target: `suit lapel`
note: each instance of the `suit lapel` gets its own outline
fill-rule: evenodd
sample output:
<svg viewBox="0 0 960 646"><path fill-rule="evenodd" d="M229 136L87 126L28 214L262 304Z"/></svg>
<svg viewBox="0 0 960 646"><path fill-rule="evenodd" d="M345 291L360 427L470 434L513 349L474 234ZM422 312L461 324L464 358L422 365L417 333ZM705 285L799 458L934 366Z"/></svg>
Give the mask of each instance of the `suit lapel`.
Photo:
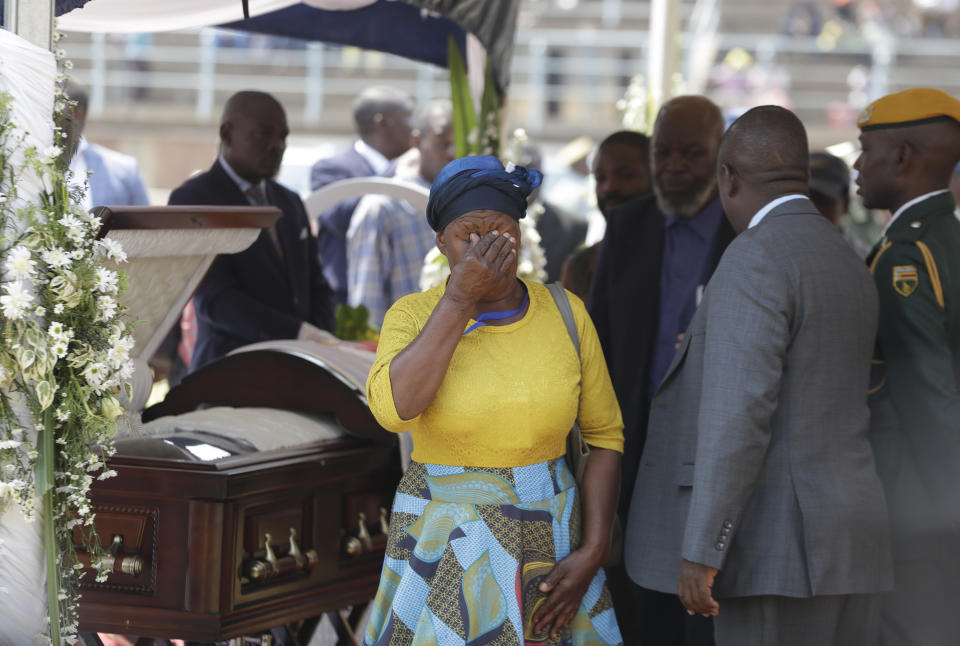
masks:
<svg viewBox="0 0 960 646"><path fill-rule="evenodd" d="M281 208L282 214L277 223L277 235L284 255L281 257L274 246L270 245L272 254L278 265L282 267L285 278L291 286L296 285L299 279L298 272L294 269L298 266L295 255L299 253L299 233L296 229L296 222L292 217L287 215L287 203L278 187L273 182L268 181L266 187L267 204Z"/></svg>
<svg viewBox="0 0 960 646"><path fill-rule="evenodd" d="M223 196L224 205L231 206L250 206L250 202L234 181L229 176L217 160L211 169L211 174L221 186L219 193ZM279 255L272 242L267 231L262 230L258 239L249 250L257 249L284 281L289 282L289 272L284 261ZM277 224L279 237L286 220L282 212ZM268 205L273 205L270 187L268 181L266 195ZM282 205L277 206L283 211ZM281 245L284 240L281 236Z"/></svg>
<svg viewBox="0 0 960 646"><path fill-rule="evenodd" d="M697 310L681 342L680 346L676 351L664 377L658 386L655 394L661 392L672 379L676 372L678 372L684 361L690 345L694 329L696 328L702 307L706 304L706 294L704 298Z"/></svg>

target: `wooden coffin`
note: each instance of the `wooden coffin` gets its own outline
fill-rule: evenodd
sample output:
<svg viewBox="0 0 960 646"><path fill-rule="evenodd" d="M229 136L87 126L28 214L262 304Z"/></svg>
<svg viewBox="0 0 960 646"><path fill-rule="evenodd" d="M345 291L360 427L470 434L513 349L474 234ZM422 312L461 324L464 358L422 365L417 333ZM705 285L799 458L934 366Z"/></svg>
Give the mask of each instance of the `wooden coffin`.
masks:
<svg viewBox="0 0 960 646"><path fill-rule="evenodd" d="M374 354L351 344L322 345L274 341L243 348L187 377L162 403L143 412L143 429L136 414L130 415L107 467L119 475L92 485L95 525L103 546L111 546L113 571L105 582L97 583L90 569L81 590L79 630L213 642L261 631L371 599L376 591L385 541L379 509L389 509L400 470L395 437L381 430L368 410L362 388ZM146 365L217 254L240 252L281 215L276 208L183 206L177 207L96 207L105 225L100 233L122 244L130 261L117 268L127 272L130 285L122 300L134 322L135 355L139 366L128 408L139 411L149 394L150 380Z"/></svg>
<svg viewBox="0 0 960 646"><path fill-rule="evenodd" d="M396 441L376 424L363 397L362 383L374 355L353 345L327 346L290 342L251 345L190 375L158 405L144 411L145 435L118 441L119 452L108 464L119 476L95 484L93 491L97 530L105 546L113 540L116 553L114 572L104 584L88 578L82 589L80 630L193 640L216 641L259 632L372 599L378 583L385 542L381 509L389 510L400 471ZM260 451L240 437L227 438L216 431L235 420L267 435L282 434L283 428L272 429L274 416L284 423L292 410L306 415L304 429L316 422L318 440ZM211 432L193 418L219 414ZM269 534L270 553L264 548ZM159 424L159 434L149 432Z"/></svg>

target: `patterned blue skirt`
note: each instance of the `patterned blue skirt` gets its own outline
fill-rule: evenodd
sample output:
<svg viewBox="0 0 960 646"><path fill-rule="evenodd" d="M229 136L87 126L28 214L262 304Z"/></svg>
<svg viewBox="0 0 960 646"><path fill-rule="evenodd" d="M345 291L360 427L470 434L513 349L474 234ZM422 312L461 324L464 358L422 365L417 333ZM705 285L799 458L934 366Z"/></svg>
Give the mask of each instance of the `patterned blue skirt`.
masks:
<svg viewBox="0 0 960 646"><path fill-rule="evenodd" d="M381 579L365 637L366 646L451 645L525 646L530 644L612 646L622 642L602 568L595 576L574 619L557 640L533 632L532 615L547 597L537 588L558 562L580 543L581 512L576 483L563 458L514 468L478 468L412 463L400 481L390 519L390 529Z"/></svg>

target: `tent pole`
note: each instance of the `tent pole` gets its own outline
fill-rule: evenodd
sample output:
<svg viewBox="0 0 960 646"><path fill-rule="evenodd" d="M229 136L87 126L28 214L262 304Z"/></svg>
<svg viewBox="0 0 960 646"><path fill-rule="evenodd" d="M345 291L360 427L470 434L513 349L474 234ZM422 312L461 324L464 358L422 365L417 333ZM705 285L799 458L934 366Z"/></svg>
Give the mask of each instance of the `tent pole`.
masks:
<svg viewBox="0 0 960 646"><path fill-rule="evenodd" d="M54 0L4 0L4 27L28 41L45 49L52 50L53 39Z"/></svg>
<svg viewBox="0 0 960 646"><path fill-rule="evenodd" d="M677 35L679 31L679 0L651 0L649 49L647 59L647 73L651 99L655 109L671 98L673 87L673 79L676 68L677 56Z"/></svg>

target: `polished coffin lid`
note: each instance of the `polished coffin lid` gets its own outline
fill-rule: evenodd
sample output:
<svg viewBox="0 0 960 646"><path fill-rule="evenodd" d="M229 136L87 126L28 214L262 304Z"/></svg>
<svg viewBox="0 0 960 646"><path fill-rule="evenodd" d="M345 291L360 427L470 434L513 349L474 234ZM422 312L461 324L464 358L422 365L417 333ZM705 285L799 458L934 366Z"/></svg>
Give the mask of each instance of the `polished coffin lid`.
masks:
<svg viewBox="0 0 960 646"><path fill-rule="evenodd" d="M288 340L275 340L244 346L186 376L181 384L170 391L164 401L145 410L143 416L145 423L137 441L118 440L118 451L123 454L209 462L233 463L235 457L258 451L271 451L333 441L347 435L363 438L378 444L394 444L397 438L381 428L368 408L365 392L365 380L376 354L362 345L348 342L319 343ZM221 450L182 446L183 442L198 442L202 439ZM165 443L165 447L150 446L151 441ZM185 432L191 439L174 439ZM243 448L230 444L241 441Z"/></svg>

